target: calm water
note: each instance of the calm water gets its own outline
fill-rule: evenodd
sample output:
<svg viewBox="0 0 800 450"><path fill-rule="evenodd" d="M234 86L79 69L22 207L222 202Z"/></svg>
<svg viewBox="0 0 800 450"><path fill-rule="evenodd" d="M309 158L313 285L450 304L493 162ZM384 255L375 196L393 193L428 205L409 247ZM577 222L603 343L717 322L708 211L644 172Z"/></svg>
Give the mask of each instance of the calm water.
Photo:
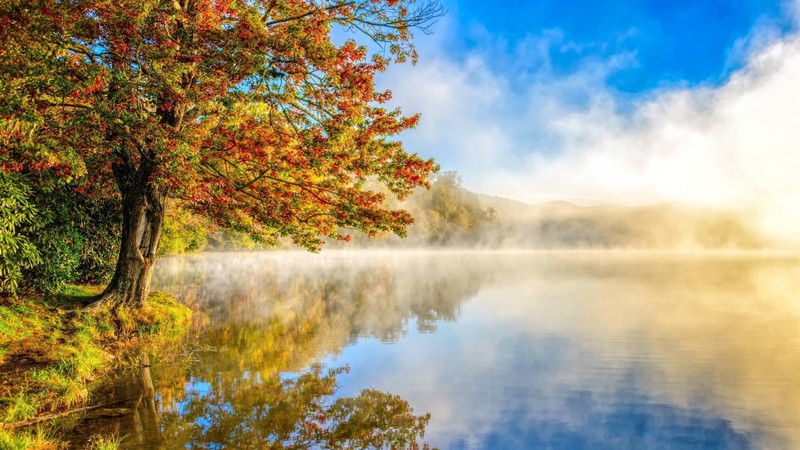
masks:
<svg viewBox="0 0 800 450"><path fill-rule="evenodd" d="M587 253L394 253L324 252L320 256L300 253L212 254L160 260L155 284L198 310L190 352L155 362L122 378L117 388L135 401L133 414L124 410L83 421L81 430L115 429L129 448L258 448L273 445L311 447L309 436L327 434L321 447L359 432L378 434L419 423L408 413L405 425L353 412L389 404L399 408L407 402L417 417L430 413L423 440L442 449L800 449L800 263L794 258L738 255ZM314 431L319 423L346 425L326 432ZM358 396L364 388L373 388L371 396ZM329 372L346 366L350 372Z"/></svg>

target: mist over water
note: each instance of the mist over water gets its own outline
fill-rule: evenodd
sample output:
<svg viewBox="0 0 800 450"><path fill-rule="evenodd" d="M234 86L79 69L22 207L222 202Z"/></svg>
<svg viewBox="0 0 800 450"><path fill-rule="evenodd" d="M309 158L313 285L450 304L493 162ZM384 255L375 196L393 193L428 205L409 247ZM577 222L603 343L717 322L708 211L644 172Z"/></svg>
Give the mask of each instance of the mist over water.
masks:
<svg viewBox="0 0 800 450"><path fill-rule="evenodd" d="M633 96L615 90L613 80L637 69L637 54L581 58L582 64L566 73L551 72L551 55L559 55L574 38L557 29L531 35L516 44L505 36L481 35L479 47L462 60L449 54L435 36L417 68L400 68L389 75L398 103L423 113L419 131L408 138L420 148L440 149L444 168L460 171L468 189L491 195L499 195L532 204L553 201L567 201L581 205L614 205L637 206L674 202L697 207L730 211L746 219L745 224L782 246L799 247L797 224L800 220L800 156L797 135L800 65L799 1L780 1L791 27L783 30L765 21L757 24L727 49L730 71L719 81L669 83ZM507 49L513 49L514 71L497 62ZM690 17L698 11L683 11ZM673 58L687 55L677 51ZM537 61L544 65L525 66ZM652 73L653 80L664 74Z"/></svg>
<svg viewBox="0 0 800 450"><path fill-rule="evenodd" d="M340 375L337 396L353 396L368 386L406 399L417 413L432 413L424 439L441 449L542 448L751 448L788 449L800 447L800 391L795 382L800 366L800 262L795 256L740 253L624 252L328 251L318 255L290 252L207 254L162 260L154 284L204 313L197 322L196 347L199 360L185 368L189 383L176 385L167 366L152 368L163 417L174 420L213 420L181 415L190 397L225 399L240 387L275 374L291 378L319 361L326 367L350 366L350 373Z"/></svg>

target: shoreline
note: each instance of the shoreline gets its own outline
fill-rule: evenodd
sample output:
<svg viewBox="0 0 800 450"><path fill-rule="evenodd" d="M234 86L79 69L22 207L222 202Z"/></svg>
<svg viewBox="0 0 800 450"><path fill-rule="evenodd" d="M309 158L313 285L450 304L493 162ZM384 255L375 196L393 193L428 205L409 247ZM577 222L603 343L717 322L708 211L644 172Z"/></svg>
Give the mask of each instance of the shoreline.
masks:
<svg viewBox="0 0 800 450"><path fill-rule="evenodd" d="M159 292L151 292L146 306L140 310L120 310L114 315L107 311L89 312L82 308L86 300L97 295L102 286L70 286L61 295L30 295L4 299L0 303L0 404L0 447L9 449L40 448L61 448L65 445L59 438L59 432L48 428L57 419L102 407L91 404L93 394L110 375L136 365L132 354L151 343L180 341L189 329L191 310L178 302L170 295ZM97 436L90 448L116 448L114 436Z"/></svg>

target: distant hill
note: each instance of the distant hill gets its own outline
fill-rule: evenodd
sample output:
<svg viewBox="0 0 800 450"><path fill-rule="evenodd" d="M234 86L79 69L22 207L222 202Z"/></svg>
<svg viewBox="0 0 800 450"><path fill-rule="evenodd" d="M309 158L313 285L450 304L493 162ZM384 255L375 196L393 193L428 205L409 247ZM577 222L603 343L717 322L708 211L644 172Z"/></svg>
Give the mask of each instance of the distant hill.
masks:
<svg viewBox="0 0 800 450"><path fill-rule="evenodd" d="M543 248L567 248L688 249L721 249L734 248L751 249L764 247L766 243L755 229L751 228L744 219L733 212L707 209L675 203L663 203L645 206L622 206L618 205L580 206L564 201L558 201L532 205L496 196L478 195L483 207L492 209L496 212L498 224L493 241L496 246L517 246Z"/></svg>
<svg viewBox="0 0 800 450"><path fill-rule="evenodd" d="M434 177L431 190L420 190L399 206L410 211L415 218L415 224L409 228L408 237L403 239L389 234L371 238L355 233L352 242L357 247L452 247L514 249L756 249L768 246L757 231L749 226L744 218L727 211L706 209L677 203L664 203L642 206L605 205L595 206L581 206L565 201L555 201L531 205L508 198L473 193L463 187L457 173L445 172ZM329 242L332 247L339 247L347 244Z"/></svg>
<svg viewBox="0 0 800 450"><path fill-rule="evenodd" d="M415 224L409 227L406 239L387 233L369 237L352 230L352 242L347 243L330 239L327 243L328 248L403 247L451 247L505 249L757 249L771 246L745 218L729 211L707 209L676 203L665 203L643 206L604 205L598 206L581 206L565 201L556 201L531 205L508 198L478 194L465 190L456 172L443 172L432 177L430 190L421 189L402 203L396 201L390 206L408 210L415 219ZM244 233L225 229L212 229L209 224L193 219L192 214L174 207L168 215L162 239L165 253L178 253L208 249L219 250L262 248ZM281 240L280 247L291 248L291 242Z"/></svg>

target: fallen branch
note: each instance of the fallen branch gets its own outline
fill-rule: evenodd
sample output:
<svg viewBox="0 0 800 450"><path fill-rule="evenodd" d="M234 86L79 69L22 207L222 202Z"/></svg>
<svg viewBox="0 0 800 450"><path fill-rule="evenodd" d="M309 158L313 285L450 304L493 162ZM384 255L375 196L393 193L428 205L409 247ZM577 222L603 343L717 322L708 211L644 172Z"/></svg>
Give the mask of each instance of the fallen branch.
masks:
<svg viewBox="0 0 800 450"><path fill-rule="evenodd" d="M0 424L0 428L5 429L15 429L29 426L67 416L81 412L102 408L127 402L131 400L117 400L111 402L95 405L86 406L52 414L41 415L29 420L15 422L3 424Z"/></svg>

